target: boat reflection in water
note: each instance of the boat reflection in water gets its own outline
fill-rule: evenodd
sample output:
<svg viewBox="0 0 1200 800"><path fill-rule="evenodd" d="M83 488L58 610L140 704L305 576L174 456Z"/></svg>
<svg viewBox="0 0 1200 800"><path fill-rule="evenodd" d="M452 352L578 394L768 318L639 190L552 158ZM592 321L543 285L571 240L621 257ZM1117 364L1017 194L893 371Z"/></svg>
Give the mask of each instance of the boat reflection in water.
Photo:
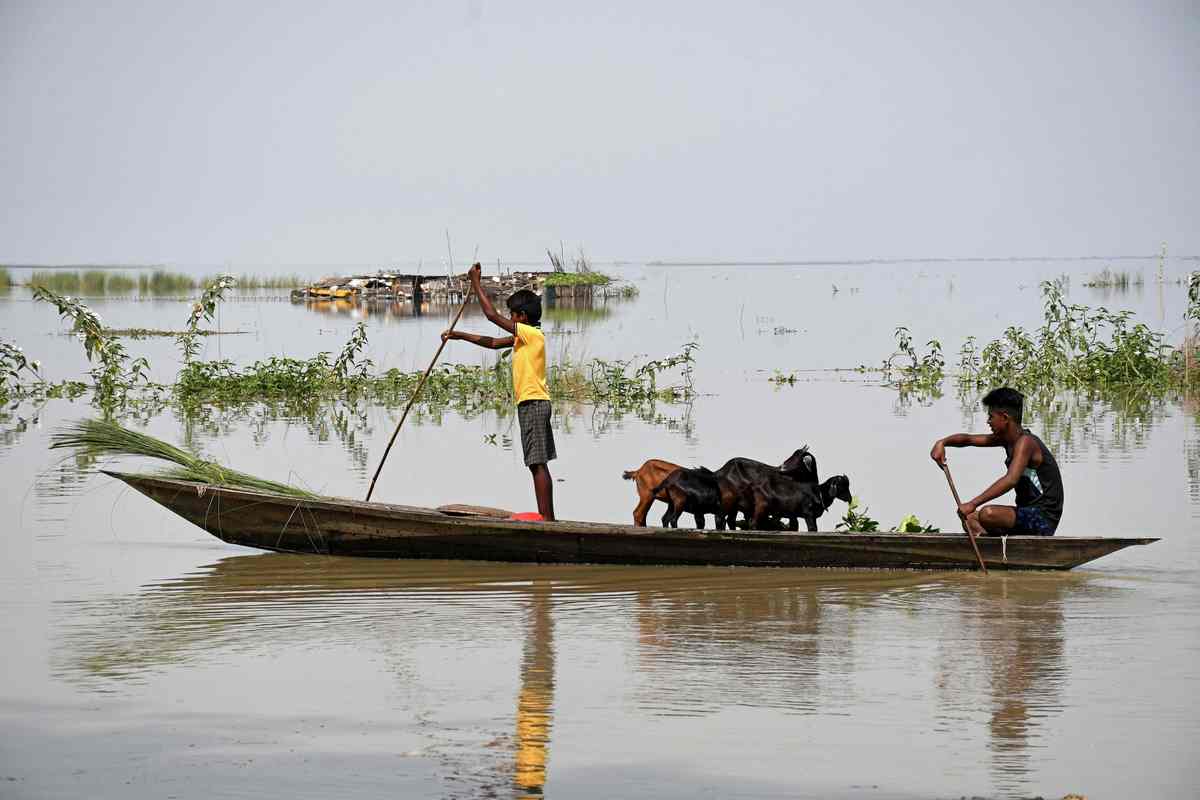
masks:
<svg viewBox="0 0 1200 800"><path fill-rule="evenodd" d="M402 720L427 719L413 731L458 786L493 794L507 784L516 797L539 797L547 784L555 714L601 726L629 724L628 716L666 720L748 708L785 712L755 718L788 736L820 730L820 747L796 739L795 758L849 775L861 767L861 753L906 741L906 759L940 753L951 764L965 761L962 740L987 736L994 785L1026 794L1045 726L1062 710L1066 676L1064 605L1088 607L1118 590L1086 572L1002 575L814 570L489 564L476 562L396 561L266 554L225 558L193 574L145 587L132 597L62 605L52 665L56 677L104 692L134 687L182 666L273 660L302 674L312 653L337 651L339 660L375 662L383 650L384 681L417 693L388 712ZM506 714L503 688L484 691L494 711L477 714L482 728L464 741L461 706L447 722L434 721L447 708L474 701L479 681L504 680L485 665L502 662L514 639L521 642L514 728L492 724ZM564 708L555 698L555 630L567 625L575 675L587 676L601 657L618 658L623 674L595 673L586 707ZM647 740L647 757L682 758L669 741ZM603 680L623 695L595 707ZM373 696L396 692L374 683L357 690ZM320 695L326 676L314 676L310 692ZM747 742L772 731L745 731ZM972 773L957 776L964 784L979 778ZM780 786L797 776L779 774Z"/></svg>

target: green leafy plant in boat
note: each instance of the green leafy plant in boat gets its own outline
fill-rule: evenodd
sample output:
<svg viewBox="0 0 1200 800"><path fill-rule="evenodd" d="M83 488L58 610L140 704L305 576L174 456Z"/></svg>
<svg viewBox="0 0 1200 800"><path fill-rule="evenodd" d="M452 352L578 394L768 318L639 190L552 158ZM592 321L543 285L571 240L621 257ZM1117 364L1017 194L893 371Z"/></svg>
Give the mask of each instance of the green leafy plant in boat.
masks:
<svg viewBox="0 0 1200 800"><path fill-rule="evenodd" d="M51 449L70 449L92 456L136 456L165 461L175 465L161 473L166 477L206 484L227 486L304 498L316 497L309 491L286 484L259 478L204 459L149 435L131 430L110 421L89 418L67 426L51 436Z"/></svg>
<svg viewBox="0 0 1200 800"><path fill-rule="evenodd" d="M835 530L851 532L877 532L879 528L879 522L868 515L869 508L861 505L859 499L855 496L851 500L841 522L836 525Z"/></svg>
<svg viewBox="0 0 1200 800"><path fill-rule="evenodd" d="M868 507L861 505L858 497L853 497L841 522L836 526L835 530L849 532L862 532L867 533L880 531L880 523L868 515ZM888 532L899 533L939 533L941 529L931 525L923 524L913 513L902 518L898 525L891 528Z"/></svg>

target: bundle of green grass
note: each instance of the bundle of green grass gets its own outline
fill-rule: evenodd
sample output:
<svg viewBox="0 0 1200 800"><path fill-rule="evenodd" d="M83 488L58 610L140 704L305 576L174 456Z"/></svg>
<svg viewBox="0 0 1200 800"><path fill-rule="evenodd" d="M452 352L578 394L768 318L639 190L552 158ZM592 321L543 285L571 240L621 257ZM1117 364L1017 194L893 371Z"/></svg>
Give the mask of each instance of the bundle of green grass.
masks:
<svg viewBox="0 0 1200 800"><path fill-rule="evenodd" d="M170 462L177 466L159 472L163 477L200 483L233 487L255 491L307 498L316 497L313 493L297 487L260 478L203 459L149 435L130 430L110 421L91 419L80 421L65 427L51 436L51 449L75 449L91 455L124 456L139 456Z"/></svg>

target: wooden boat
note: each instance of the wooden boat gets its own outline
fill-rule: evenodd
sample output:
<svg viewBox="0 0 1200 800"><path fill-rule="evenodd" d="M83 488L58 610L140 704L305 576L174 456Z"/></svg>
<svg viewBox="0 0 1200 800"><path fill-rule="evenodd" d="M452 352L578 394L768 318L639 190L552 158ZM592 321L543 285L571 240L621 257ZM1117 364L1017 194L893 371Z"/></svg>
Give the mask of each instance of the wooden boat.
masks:
<svg viewBox="0 0 1200 800"><path fill-rule="evenodd" d="M760 566L970 570L979 568L967 536L959 534L717 532L712 530L668 529L570 521L524 522L446 506L442 510L328 497L306 499L139 474L104 471L225 542L272 551L385 558L419 558L525 562ZM1012 536L979 539L979 547L989 570L1067 570L1125 547L1156 542L1157 538L1052 537Z"/></svg>

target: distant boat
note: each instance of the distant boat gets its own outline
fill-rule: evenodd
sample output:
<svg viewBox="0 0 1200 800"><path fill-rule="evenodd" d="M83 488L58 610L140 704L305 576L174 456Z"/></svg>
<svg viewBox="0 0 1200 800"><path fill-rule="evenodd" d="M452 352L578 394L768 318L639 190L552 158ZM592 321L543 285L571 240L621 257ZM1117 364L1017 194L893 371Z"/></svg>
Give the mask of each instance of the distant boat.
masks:
<svg viewBox="0 0 1200 800"><path fill-rule="evenodd" d="M565 521L532 522L509 519L506 511L468 507L424 508L329 497L306 499L147 475L104 471L225 542L271 551L384 558L451 559L517 562L579 563L976 570L979 564L965 534L738 532L637 527L629 525ZM1067 570L1124 548L1156 542L1158 538L1054 537L1013 536L979 538L978 545L989 570Z"/></svg>

